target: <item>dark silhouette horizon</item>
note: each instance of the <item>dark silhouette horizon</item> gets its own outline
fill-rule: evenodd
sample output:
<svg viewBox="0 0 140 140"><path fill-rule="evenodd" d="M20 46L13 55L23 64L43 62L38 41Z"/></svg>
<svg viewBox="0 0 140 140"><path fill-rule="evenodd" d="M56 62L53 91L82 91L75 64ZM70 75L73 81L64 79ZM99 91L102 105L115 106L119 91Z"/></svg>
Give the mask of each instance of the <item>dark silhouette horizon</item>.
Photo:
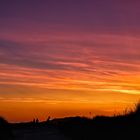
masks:
<svg viewBox="0 0 140 140"><path fill-rule="evenodd" d="M28 122L12 123L8 123L4 118L0 117L0 140L29 140L27 139L34 140L40 140L38 139L44 140L48 137L48 140L56 140L60 139L65 140L88 140L95 139L100 140L104 139L111 140L130 140L140 138L139 132L140 128L140 104L139 102L136 106L135 110L131 110L122 115L118 114L111 117L107 116L97 116L92 119L93 118L79 117L69 117L58 119L54 119L50 120L50 115L45 122L39 122L38 118L34 119L33 120L33 121Z"/></svg>

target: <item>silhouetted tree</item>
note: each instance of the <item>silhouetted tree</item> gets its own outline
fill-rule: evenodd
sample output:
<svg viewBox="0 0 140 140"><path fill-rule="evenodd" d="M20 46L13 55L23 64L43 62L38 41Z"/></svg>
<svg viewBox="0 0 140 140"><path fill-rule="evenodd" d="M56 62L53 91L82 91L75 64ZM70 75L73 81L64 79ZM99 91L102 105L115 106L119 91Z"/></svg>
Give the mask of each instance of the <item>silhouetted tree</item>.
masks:
<svg viewBox="0 0 140 140"><path fill-rule="evenodd" d="M0 140L13 140L14 138L12 132L12 130L10 125L4 118L0 117Z"/></svg>

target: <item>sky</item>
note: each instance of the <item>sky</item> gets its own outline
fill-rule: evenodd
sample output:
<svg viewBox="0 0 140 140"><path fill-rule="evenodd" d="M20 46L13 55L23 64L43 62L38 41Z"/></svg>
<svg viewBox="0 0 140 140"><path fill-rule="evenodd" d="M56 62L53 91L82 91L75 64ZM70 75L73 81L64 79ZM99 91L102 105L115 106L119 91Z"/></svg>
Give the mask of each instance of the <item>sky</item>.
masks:
<svg viewBox="0 0 140 140"><path fill-rule="evenodd" d="M138 0L92 0L11 0L0 0L0 115L12 122L28 121L38 117L41 120L45 120L49 115L53 118L72 116L84 116L91 117L97 115L111 115L121 113L134 107L135 103L139 101L140 97L140 17L139 19L140 11L139 7L140 3Z"/></svg>

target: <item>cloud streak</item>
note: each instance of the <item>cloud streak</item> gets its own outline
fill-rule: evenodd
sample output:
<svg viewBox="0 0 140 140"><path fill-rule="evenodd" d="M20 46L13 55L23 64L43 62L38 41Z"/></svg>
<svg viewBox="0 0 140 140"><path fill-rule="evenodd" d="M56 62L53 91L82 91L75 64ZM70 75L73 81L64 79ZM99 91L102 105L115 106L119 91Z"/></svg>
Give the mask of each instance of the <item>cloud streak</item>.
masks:
<svg viewBox="0 0 140 140"><path fill-rule="evenodd" d="M14 4L7 0L8 2L2 2L0 5L0 59L0 99L3 103L2 104L5 108L5 103L22 103L22 105L34 102L43 107L40 102L51 103L62 103L60 106L62 113L64 109L62 104L68 102L67 107L72 106L72 110L74 108L72 104L79 104L77 110L79 107L81 111L86 106L87 110L93 109L93 105L96 106L95 111L99 109L101 104L108 106L101 111L109 110L110 114L114 114L112 102L115 100L119 105L121 109L127 106L126 105L134 103L139 98L140 92L139 86L140 82L140 30L139 25L140 21L138 17L140 11L138 7L139 3L130 0L126 3L121 1L108 2L88 1L81 0L80 2L73 0L66 2L62 0L64 2L50 1L42 2L34 1L34 7L30 1L19 2L16 0ZM52 110L51 105L49 110ZM97 105L94 104L101 103Z"/></svg>
<svg viewBox="0 0 140 140"><path fill-rule="evenodd" d="M81 35L82 34L73 35L72 33L68 34L64 33L59 36L45 36L41 40L42 36L37 42L36 40L29 42L29 41L22 43L22 42L2 40L0 42L0 49L1 51L0 58L2 69L0 73L2 77L1 84L6 82L13 85L23 85L32 86L53 88L55 87L60 88L73 89L94 90L94 83L102 83L99 88L105 85L110 83L115 85L119 83L117 76L123 76L127 75L138 74L139 78L139 72L140 68L139 63L139 58L140 54L138 50L139 50L139 38L135 38L130 36L106 35L99 35L91 34ZM10 72L7 67L13 68L16 67L16 71L15 74ZM16 76L20 78L20 80L16 80ZM132 82L136 79L134 75ZM41 72L35 72L39 70ZM115 80L112 83L111 80ZM123 83L128 82L127 80ZM33 72L28 72L28 70ZM47 40L44 39L47 38Z"/></svg>

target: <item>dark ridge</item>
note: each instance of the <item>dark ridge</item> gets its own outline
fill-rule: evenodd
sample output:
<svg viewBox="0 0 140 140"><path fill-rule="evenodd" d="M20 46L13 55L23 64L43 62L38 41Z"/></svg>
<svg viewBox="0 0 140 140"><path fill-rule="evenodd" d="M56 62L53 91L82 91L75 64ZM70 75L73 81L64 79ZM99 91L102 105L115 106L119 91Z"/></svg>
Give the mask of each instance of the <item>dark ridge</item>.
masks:
<svg viewBox="0 0 140 140"><path fill-rule="evenodd" d="M104 140L102 139L109 140L135 140L140 139L140 133L139 135L140 129L140 103L138 103L135 109L125 113L125 114L113 116L114 117L101 116L97 116L92 119L87 118L83 117L70 117L50 120L50 117L48 117L47 121L41 122L39 122L39 120L35 121L35 120L30 122L24 123L9 124L5 119L1 118L0 119L0 140L53 140Z"/></svg>

